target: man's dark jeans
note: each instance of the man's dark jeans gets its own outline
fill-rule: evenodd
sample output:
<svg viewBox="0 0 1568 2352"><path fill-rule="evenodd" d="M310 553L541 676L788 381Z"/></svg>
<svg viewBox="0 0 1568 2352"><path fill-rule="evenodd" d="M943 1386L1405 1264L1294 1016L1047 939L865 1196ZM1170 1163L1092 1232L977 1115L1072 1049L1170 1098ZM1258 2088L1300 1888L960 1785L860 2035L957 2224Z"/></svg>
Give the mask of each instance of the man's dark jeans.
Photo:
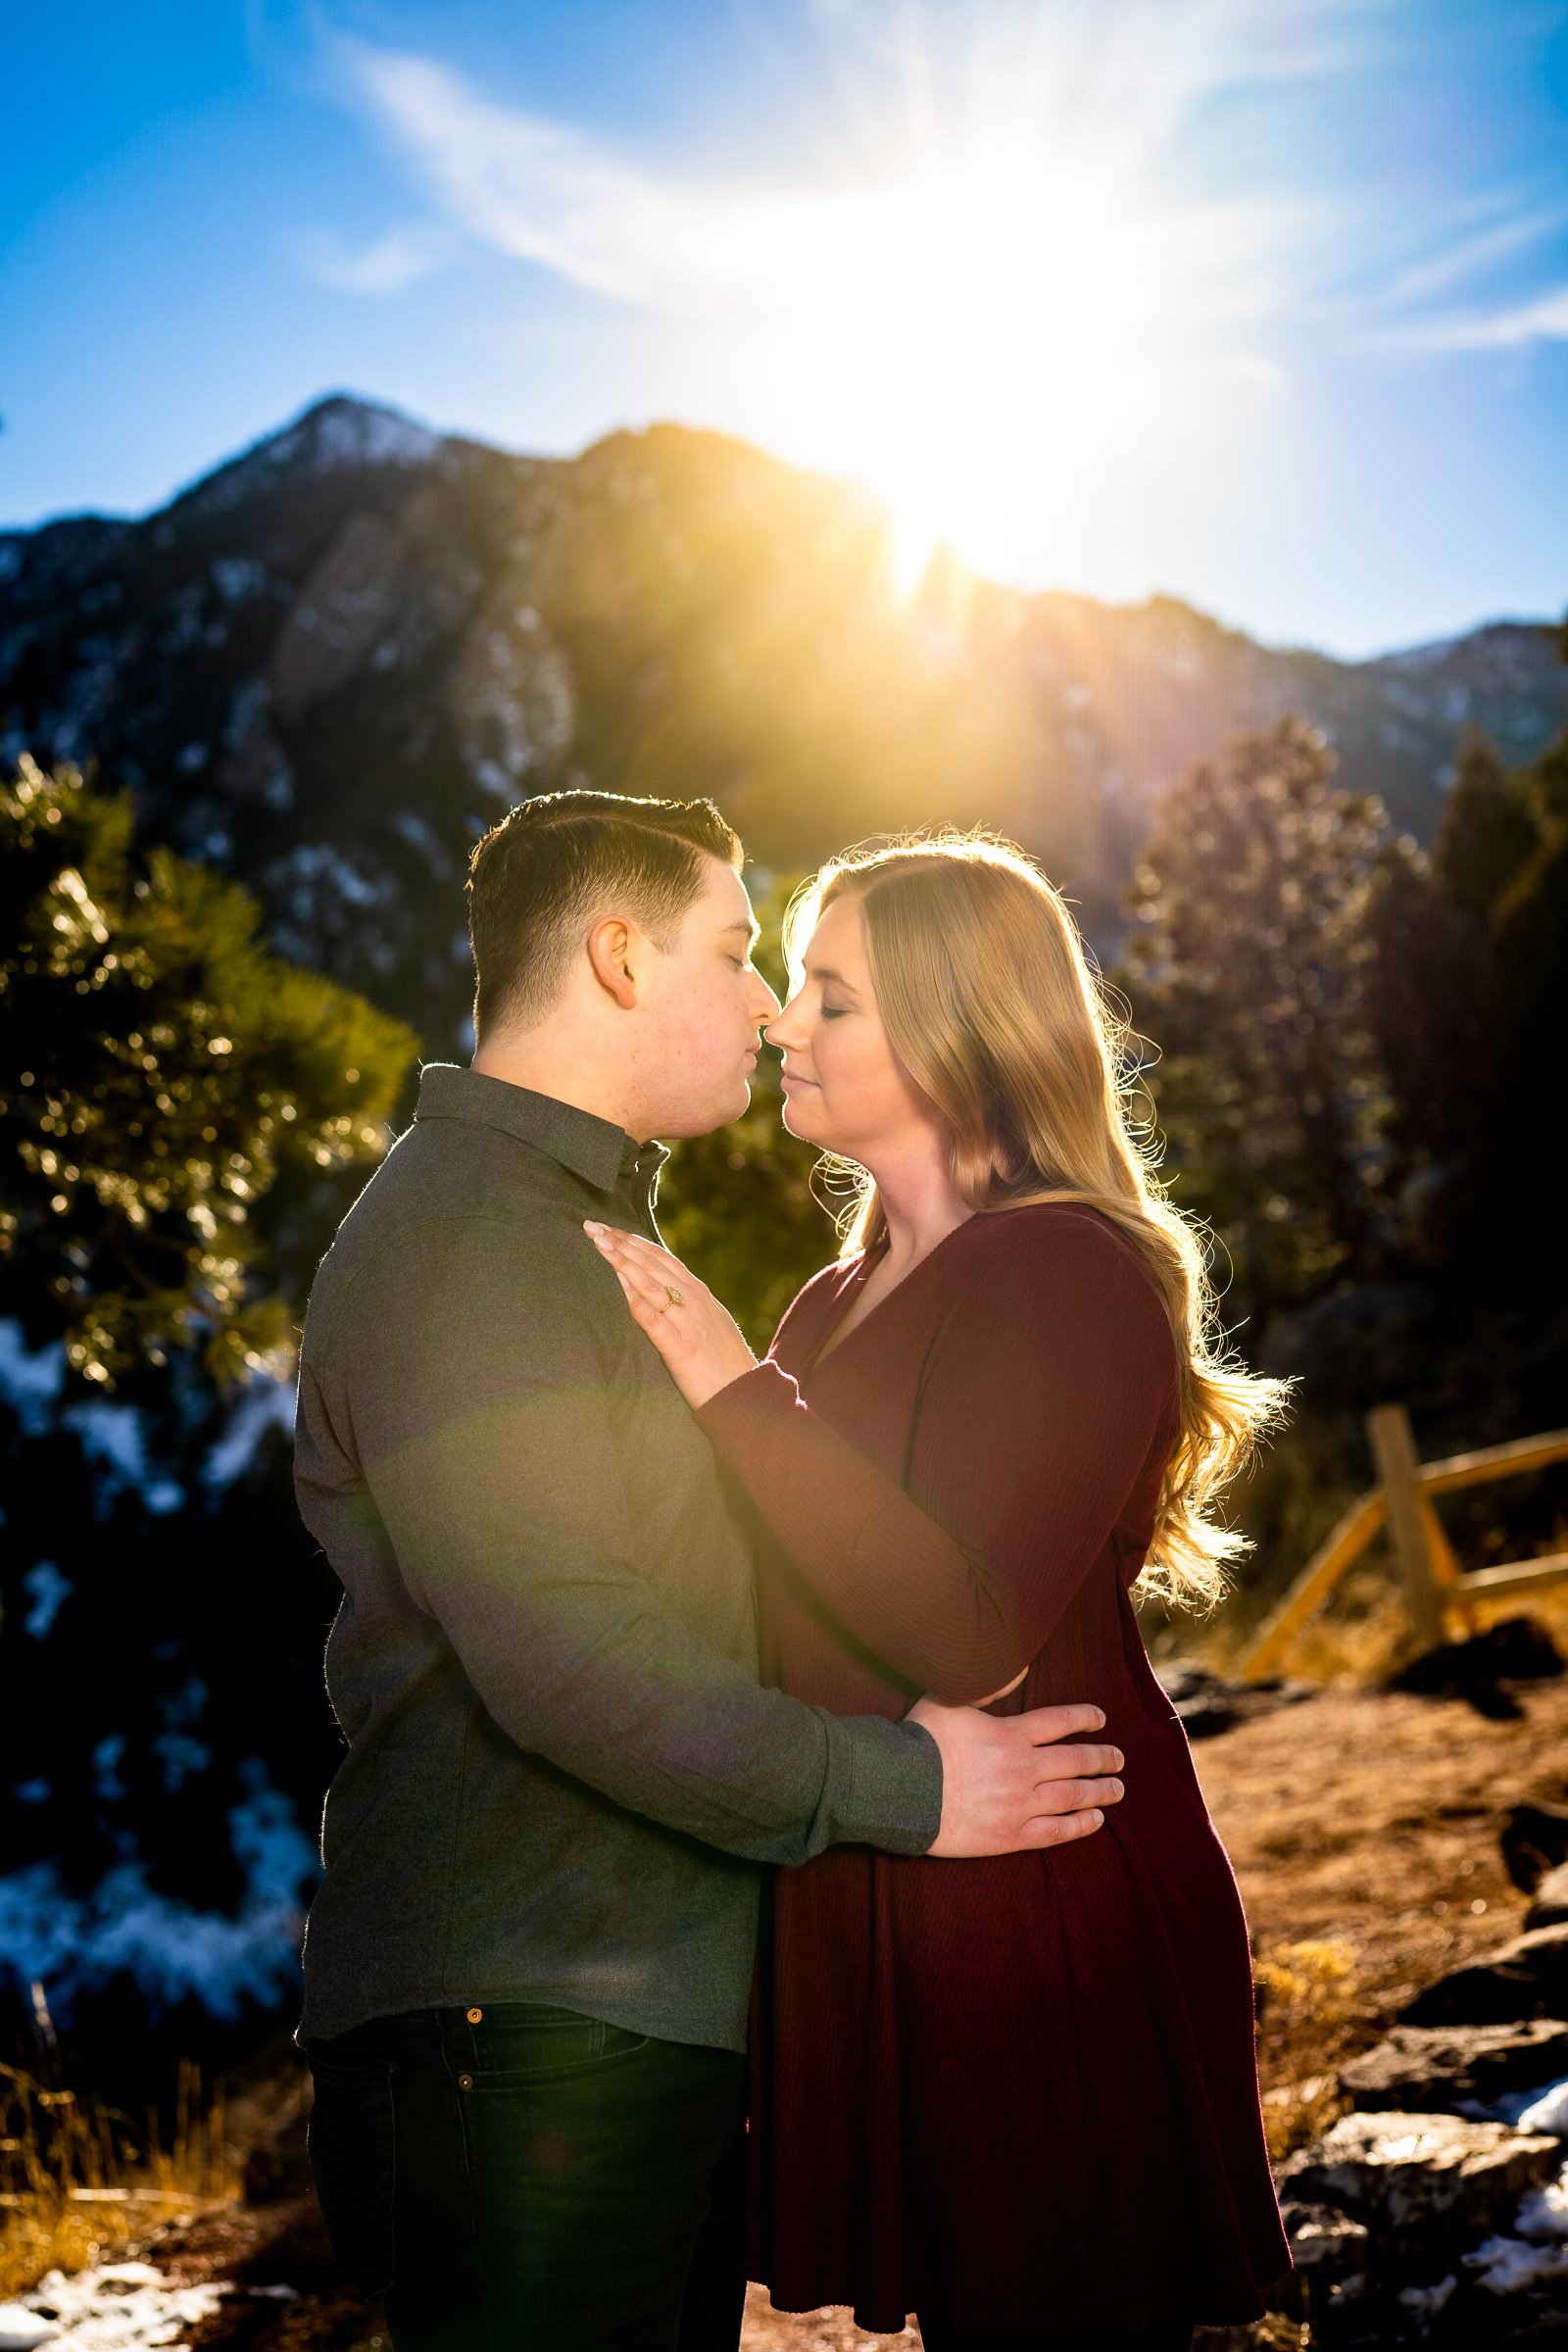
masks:
<svg viewBox="0 0 1568 2352"><path fill-rule="evenodd" d="M513 2002L402 2014L306 2044L316 2082L309 2150L322 2207L339 2261L368 2295L384 2296L395 2352L736 2352L744 2294L741 2236L745 2060L732 2052L657 2040L557 2007Z"/></svg>

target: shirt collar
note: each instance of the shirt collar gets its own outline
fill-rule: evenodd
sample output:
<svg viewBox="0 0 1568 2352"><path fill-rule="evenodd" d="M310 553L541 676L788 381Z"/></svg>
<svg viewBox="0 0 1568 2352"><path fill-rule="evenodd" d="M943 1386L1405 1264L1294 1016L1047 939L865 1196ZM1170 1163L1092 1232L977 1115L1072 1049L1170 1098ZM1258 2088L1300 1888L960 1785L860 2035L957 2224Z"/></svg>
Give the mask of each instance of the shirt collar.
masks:
<svg viewBox="0 0 1568 2352"><path fill-rule="evenodd" d="M611 1192L620 1181L639 1177L650 1185L669 1153L658 1141L640 1145L614 1123L545 1095L456 1063L432 1062L421 1066L415 1120L453 1118L497 1128L543 1152L601 1192Z"/></svg>

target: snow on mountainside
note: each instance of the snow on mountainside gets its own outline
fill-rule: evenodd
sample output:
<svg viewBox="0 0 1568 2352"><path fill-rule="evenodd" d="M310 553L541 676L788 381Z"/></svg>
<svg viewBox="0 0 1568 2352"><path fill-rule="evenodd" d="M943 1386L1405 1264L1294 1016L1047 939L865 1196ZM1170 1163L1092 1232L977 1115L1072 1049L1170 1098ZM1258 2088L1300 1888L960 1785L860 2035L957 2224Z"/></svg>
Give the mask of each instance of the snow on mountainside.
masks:
<svg viewBox="0 0 1568 2352"><path fill-rule="evenodd" d="M0 538L0 750L86 760L136 790L146 830L247 880L284 953L326 968L416 1022L435 1052L461 1041L468 980L459 889L471 840L515 797L579 781L635 791L714 794L769 866L800 865L866 830L942 818L1002 824L1038 851L1106 940L1153 796L1193 760L1293 710L1324 729L1348 783L1380 793L1396 825L1428 833L1464 726L1486 730L1512 760L1531 757L1562 723L1562 676L1545 627L1513 621L1362 664L1263 646L1168 597L1117 609L1066 594L1021 595L939 564L909 610L890 593L881 511L855 487L800 473L737 442L670 426L612 436L570 462L515 458L341 394L317 405L138 522L78 515Z"/></svg>

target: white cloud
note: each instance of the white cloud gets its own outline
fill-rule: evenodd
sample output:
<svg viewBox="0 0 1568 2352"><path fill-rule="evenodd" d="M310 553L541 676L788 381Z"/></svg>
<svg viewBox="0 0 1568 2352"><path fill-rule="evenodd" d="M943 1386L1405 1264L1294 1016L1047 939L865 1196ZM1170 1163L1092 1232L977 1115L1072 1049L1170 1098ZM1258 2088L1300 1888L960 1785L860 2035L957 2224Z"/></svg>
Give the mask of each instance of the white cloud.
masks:
<svg viewBox="0 0 1568 2352"><path fill-rule="evenodd" d="M1015 261L1019 300L1051 294L1060 255L1073 245L1109 259L1128 295L1159 309L1163 290L1179 291L1190 316L1257 318L1278 306L1279 282L1269 251L1290 224L1280 205L1156 200L1145 182L1156 149L1191 96L1192 57L1165 38L1152 75L1148 50L1127 47L1128 20L1158 25L1139 8L1118 16L1114 56L1096 63L1094 104L1076 111L1064 96L1074 77L1059 59L1023 88L991 59L979 120L924 124L911 154L888 153L808 178L702 178L651 172L583 130L492 100L435 60L340 36L335 48L359 98L394 140L446 219L466 237L542 266L594 292L670 318L730 323L818 318L858 284L869 297L922 267L952 268L956 239L984 240L983 268L1003 252ZM1146 105L1142 122L1130 137L1124 104L1136 90Z"/></svg>
<svg viewBox="0 0 1568 2352"><path fill-rule="evenodd" d="M1418 302L1445 292L1492 265L1524 251L1568 224L1568 207L1556 206L1502 219L1404 270L1389 286L1385 299L1392 305Z"/></svg>
<svg viewBox="0 0 1568 2352"><path fill-rule="evenodd" d="M1358 337L1363 348L1417 353L1443 353L1521 350L1542 342L1568 341L1568 282L1526 300L1490 310L1477 310L1391 325Z"/></svg>
<svg viewBox="0 0 1568 2352"><path fill-rule="evenodd" d="M450 228L436 223L414 222L395 225L368 243L356 247L331 230L319 230L303 240L298 250L301 265L310 276L325 286L373 295L395 295L443 267L459 249L459 240Z"/></svg>

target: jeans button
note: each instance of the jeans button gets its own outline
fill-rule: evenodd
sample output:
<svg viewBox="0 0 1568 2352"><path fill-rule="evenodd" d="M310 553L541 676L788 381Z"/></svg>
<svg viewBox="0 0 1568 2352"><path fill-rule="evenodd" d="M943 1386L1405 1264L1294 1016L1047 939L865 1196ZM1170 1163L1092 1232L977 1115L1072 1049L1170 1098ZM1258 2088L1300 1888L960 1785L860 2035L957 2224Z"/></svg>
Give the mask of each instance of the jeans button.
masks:
<svg viewBox="0 0 1568 2352"><path fill-rule="evenodd" d="M466 2091L472 2087L473 2078L466 2073L460 2075L458 2079L460 2086Z"/></svg>
<svg viewBox="0 0 1568 2352"><path fill-rule="evenodd" d="M466 2013L467 2022L474 2024L481 2022L483 2015L482 2007L474 2006L469 2008Z"/></svg>

